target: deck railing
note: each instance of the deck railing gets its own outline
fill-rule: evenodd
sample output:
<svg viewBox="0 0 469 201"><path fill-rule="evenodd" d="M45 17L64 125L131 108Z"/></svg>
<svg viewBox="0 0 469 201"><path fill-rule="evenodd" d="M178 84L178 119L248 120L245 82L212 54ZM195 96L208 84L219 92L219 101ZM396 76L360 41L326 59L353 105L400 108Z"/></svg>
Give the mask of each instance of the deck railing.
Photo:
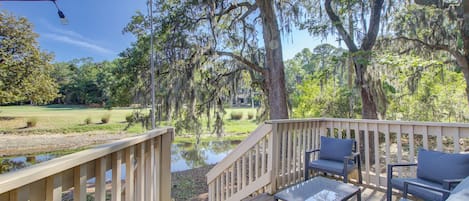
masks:
<svg viewBox="0 0 469 201"><path fill-rule="evenodd" d="M279 190L296 183L304 179L304 156L305 150L319 148L319 136L328 136L338 138L352 138L356 140L362 155L362 173L364 177L364 183L379 188L386 188L386 164L400 162L416 162L418 148L423 148L448 152L459 152L467 150L469 146L465 143L469 142L469 124L450 123L413 122L372 120L331 119L330 118L314 119L278 120L269 121L254 132L230 154L227 158L212 169L207 175L209 187L209 201L234 200L239 200L252 194L263 192L274 193ZM415 175L416 169L411 168L399 172L400 175ZM251 173L258 169L258 163L267 165L265 171L261 171L261 175ZM243 178L251 178L254 182L250 186Z"/></svg>
<svg viewBox="0 0 469 201"><path fill-rule="evenodd" d="M111 200L116 201L126 200L131 201L165 201L170 200L171 186L171 175L170 171L171 157L171 143L173 139L173 128L159 128L138 136L124 139L108 144L103 145L38 164L34 166L17 171L0 175L0 201L58 201L67 200L86 201L89 196L93 197L97 201Z"/></svg>

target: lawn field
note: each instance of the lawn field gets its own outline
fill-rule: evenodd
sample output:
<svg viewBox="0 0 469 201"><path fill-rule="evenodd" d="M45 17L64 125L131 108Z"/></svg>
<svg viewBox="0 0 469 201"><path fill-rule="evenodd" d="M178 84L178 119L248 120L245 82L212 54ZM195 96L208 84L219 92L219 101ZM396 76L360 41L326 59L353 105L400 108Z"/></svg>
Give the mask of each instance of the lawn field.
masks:
<svg viewBox="0 0 469 201"><path fill-rule="evenodd" d="M82 106L70 105L49 105L47 106L0 106L0 133L32 133L36 134L59 133L84 132L93 131L101 131L122 132L127 125L125 117L130 114L135 110L131 108L114 108L111 110L100 108L90 108ZM256 120L248 120L248 112L255 114L256 110L251 108L232 108L226 109L225 122L225 133L248 133L254 130L257 126ZM139 123L131 127L125 132L134 133L141 133L145 131ZM240 120L230 120L230 114L234 111L243 113L243 118ZM37 123L36 127L26 128L27 120L35 119ZM101 123L101 118L107 115L111 116L109 123L105 124ZM91 119L91 124L84 124L87 118ZM171 125L171 123L163 122L164 125ZM206 125L205 121L202 125Z"/></svg>

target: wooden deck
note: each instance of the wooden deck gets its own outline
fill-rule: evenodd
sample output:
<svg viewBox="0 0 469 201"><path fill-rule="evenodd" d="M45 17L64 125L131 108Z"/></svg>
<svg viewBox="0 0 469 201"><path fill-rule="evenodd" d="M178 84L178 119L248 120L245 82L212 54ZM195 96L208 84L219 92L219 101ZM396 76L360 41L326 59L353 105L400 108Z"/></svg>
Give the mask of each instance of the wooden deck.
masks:
<svg viewBox="0 0 469 201"><path fill-rule="evenodd" d="M364 185L360 186L362 192L361 197L362 195L362 201L386 201L386 194L385 190L383 190L368 186ZM266 194L262 194L255 197L252 197L244 199L243 201L274 201L274 200L273 196ZM393 196L393 200L399 200L401 196L400 194L394 193ZM349 200L354 201L357 199L354 196L352 199Z"/></svg>

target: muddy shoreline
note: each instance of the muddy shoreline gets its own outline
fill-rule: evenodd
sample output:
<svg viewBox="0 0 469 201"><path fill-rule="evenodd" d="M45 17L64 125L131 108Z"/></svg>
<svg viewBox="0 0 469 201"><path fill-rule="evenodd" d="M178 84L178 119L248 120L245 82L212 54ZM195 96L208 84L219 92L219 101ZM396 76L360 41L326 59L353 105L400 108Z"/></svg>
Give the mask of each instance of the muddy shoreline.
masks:
<svg viewBox="0 0 469 201"><path fill-rule="evenodd" d="M61 134L29 134L25 135L11 134L4 134L0 135L0 157L4 157L22 155L27 155L39 153L59 151L64 150L77 149L94 145L107 143L135 135L136 134L103 132L98 132L73 133Z"/></svg>

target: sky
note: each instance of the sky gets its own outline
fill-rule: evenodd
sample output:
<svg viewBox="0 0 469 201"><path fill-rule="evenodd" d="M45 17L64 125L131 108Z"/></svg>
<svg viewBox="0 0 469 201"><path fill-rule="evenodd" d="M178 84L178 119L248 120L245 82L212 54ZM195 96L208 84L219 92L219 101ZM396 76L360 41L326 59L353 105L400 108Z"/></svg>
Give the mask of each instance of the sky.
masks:
<svg viewBox="0 0 469 201"><path fill-rule="evenodd" d="M34 32L39 34L38 41L40 48L55 55L55 61L61 62L79 58L90 57L95 61L112 60L118 57L118 54L130 46L131 43L136 40L130 33L122 33L123 29L137 10L147 14L146 0L57 0L58 5L65 15L68 21L68 25L64 25L60 22L55 5L49 1L4 1L0 0L0 10L6 10L16 16L22 16L27 18L34 26ZM284 60L290 59L304 48L313 48L324 41L318 38L313 38L305 31L294 30L292 33L283 38L282 44Z"/></svg>

